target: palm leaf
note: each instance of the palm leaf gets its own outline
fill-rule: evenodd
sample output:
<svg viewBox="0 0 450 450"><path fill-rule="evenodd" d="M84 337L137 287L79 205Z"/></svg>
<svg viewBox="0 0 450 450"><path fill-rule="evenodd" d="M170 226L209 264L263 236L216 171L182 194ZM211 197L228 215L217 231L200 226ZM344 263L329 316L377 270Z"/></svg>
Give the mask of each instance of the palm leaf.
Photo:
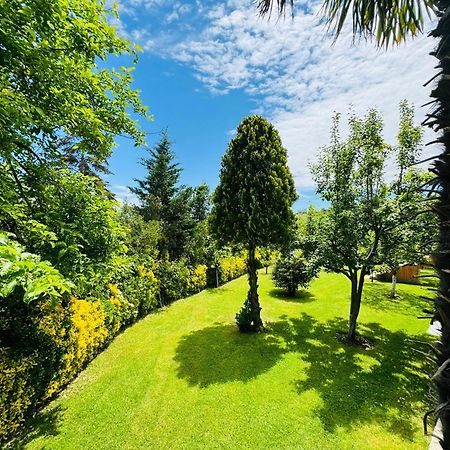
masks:
<svg viewBox="0 0 450 450"><path fill-rule="evenodd" d="M349 15L351 16L353 35L376 40L379 46L388 46L392 44L397 44L405 40L407 36L415 36L423 31L424 19L425 15L429 16L435 11L432 0L324 0L321 10L321 14L325 19L329 29L337 38L341 33ZM279 16L284 14L289 6L293 14L294 0L267 0L258 0L258 12L263 16L271 14L275 6Z"/></svg>

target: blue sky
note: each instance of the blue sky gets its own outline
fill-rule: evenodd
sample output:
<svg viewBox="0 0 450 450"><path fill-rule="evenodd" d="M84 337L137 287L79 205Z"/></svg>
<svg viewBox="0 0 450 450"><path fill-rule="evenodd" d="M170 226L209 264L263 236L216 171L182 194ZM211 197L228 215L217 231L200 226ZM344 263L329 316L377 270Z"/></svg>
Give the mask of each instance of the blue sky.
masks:
<svg viewBox="0 0 450 450"><path fill-rule="evenodd" d="M427 101L429 89L421 86L434 74L432 57L427 56L433 45L425 35L389 51L377 50L372 43L359 42L354 45L348 29L334 46L318 17L318 4L298 1L294 20L259 19L253 1L239 0L214 1L201 0L166 2L159 0L119 0L120 19L114 22L119 32L143 48L134 76L134 87L140 89L142 101L154 116L154 122L140 121L141 127L149 133L148 142L152 146L158 139L157 132L167 125L179 163L183 166L182 184L194 185L205 182L214 188L218 180L220 161L234 130L243 117L255 113L264 115L279 128L300 197L294 208L303 210L309 203L319 204L307 164L314 160L320 147L327 143L331 117L334 111L346 112L351 104L356 113L362 113L370 106L377 106L385 117L385 136L390 143L395 143L399 101L405 97L416 105L418 121L422 119L426 111L418 107ZM145 176L138 160L146 151L134 148L127 139L117 139L118 146L109 162L113 175L107 177L111 188L121 200L134 201L126 187L133 184L133 179ZM425 156L434 150L427 148ZM110 64L123 63L112 60Z"/></svg>

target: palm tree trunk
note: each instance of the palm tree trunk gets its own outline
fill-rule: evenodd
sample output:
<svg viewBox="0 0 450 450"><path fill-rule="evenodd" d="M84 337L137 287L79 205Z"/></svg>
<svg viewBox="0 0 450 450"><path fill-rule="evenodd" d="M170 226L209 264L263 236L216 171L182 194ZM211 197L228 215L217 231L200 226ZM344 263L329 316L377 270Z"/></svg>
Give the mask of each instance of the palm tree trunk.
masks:
<svg viewBox="0 0 450 450"><path fill-rule="evenodd" d="M439 368L433 378L437 390L439 409L438 415L441 420L444 442L443 449L450 449L450 300L450 161L450 13L450 1L435 2L435 6L438 10L439 21L437 26L429 35L440 40L436 50L431 54L439 60L440 77L430 96L434 99L432 111L428 115L425 123L440 134L437 142L443 145L443 152L435 161L431 171L436 174L438 183L437 188L438 201L436 208L440 223L440 247L435 259L435 264L440 277L440 291L435 301L437 319L441 322L441 341L438 347L439 354L437 363Z"/></svg>

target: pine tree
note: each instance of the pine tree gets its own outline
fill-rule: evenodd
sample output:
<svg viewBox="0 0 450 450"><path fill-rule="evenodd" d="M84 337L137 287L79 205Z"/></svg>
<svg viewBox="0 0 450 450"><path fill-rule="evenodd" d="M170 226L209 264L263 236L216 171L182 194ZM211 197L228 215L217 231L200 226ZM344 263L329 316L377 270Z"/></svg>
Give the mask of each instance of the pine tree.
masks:
<svg viewBox="0 0 450 450"><path fill-rule="evenodd" d="M138 196L141 204L140 210L145 220L156 220L163 221L167 220L170 215L171 203L180 190L177 186L181 170L178 163L174 163L175 155L171 148L171 142L168 135L167 128L161 132L161 139L154 148L149 149L150 157L141 159L141 164L147 168L147 174L144 180L134 179L138 184L138 187L130 187L130 190Z"/></svg>
<svg viewBox="0 0 450 450"><path fill-rule="evenodd" d="M135 179L139 187L130 187L131 191L137 195L140 201L140 211L145 221L159 221L161 233L158 243L159 257L175 260L189 256L189 244L195 232L196 222L193 217L192 204L195 191L191 188L178 185L181 169L175 161L175 154L171 148L172 143L169 138L167 130L163 130L160 140L153 149L149 149L150 157L141 159L142 164L147 168L147 174L144 180Z"/></svg>

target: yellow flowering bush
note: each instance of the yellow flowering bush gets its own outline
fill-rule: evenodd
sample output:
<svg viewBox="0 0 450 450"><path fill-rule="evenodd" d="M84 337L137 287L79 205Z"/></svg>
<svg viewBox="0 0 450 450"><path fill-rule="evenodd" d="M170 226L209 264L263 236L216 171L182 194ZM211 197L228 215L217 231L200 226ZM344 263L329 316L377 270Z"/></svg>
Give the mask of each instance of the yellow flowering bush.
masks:
<svg viewBox="0 0 450 450"><path fill-rule="evenodd" d="M221 277L222 282L226 282L238 277L242 275L246 272L246 259L242 256L232 256L224 258L220 261Z"/></svg>
<svg viewBox="0 0 450 450"><path fill-rule="evenodd" d="M192 270L188 278L187 282L188 281L187 285L189 293L194 293L199 292L205 288L207 284L207 265L199 265Z"/></svg>
<svg viewBox="0 0 450 450"><path fill-rule="evenodd" d="M34 402L35 390L30 372L38 363L38 359L36 354L21 358L17 360L11 357L5 348L0 348L0 355L0 441L5 437L17 431L24 419L27 412Z"/></svg>
<svg viewBox="0 0 450 450"><path fill-rule="evenodd" d="M63 350L63 354L58 372L48 386L44 395L43 400L49 398L74 378L77 373L96 355L108 336L108 331L105 324L105 314L102 306L98 301L92 302L71 296L68 304L65 308L60 305L50 309L48 314L40 318L37 327L53 340L54 345ZM41 308L48 307L44 302ZM64 320L69 321L65 327Z"/></svg>
<svg viewBox="0 0 450 450"><path fill-rule="evenodd" d="M108 335L108 331L105 324L105 314L101 303L82 300L72 296L63 304L52 306L51 301L42 301L29 306L26 309L29 320L27 327L29 342L25 341L25 350L31 353L12 353L12 349L5 347L0 348L0 440L16 431L24 420L29 410L38 406L50 398L74 378L79 371L96 355L103 345Z"/></svg>
<svg viewBox="0 0 450 450"><path fill-rule="evenodd" d="M115 297L116 309L115 313L118 313L120 318L120 326L128 325L137 319L143 317L158 306L158 299L159 281L154 272L154 264L150 262L150 267L146 267L143 263L135 266L135 275L123 277L119 282L120 287L118 296L111 290L112 297ZM122 305L118 309L117 301Z"/></svg>

